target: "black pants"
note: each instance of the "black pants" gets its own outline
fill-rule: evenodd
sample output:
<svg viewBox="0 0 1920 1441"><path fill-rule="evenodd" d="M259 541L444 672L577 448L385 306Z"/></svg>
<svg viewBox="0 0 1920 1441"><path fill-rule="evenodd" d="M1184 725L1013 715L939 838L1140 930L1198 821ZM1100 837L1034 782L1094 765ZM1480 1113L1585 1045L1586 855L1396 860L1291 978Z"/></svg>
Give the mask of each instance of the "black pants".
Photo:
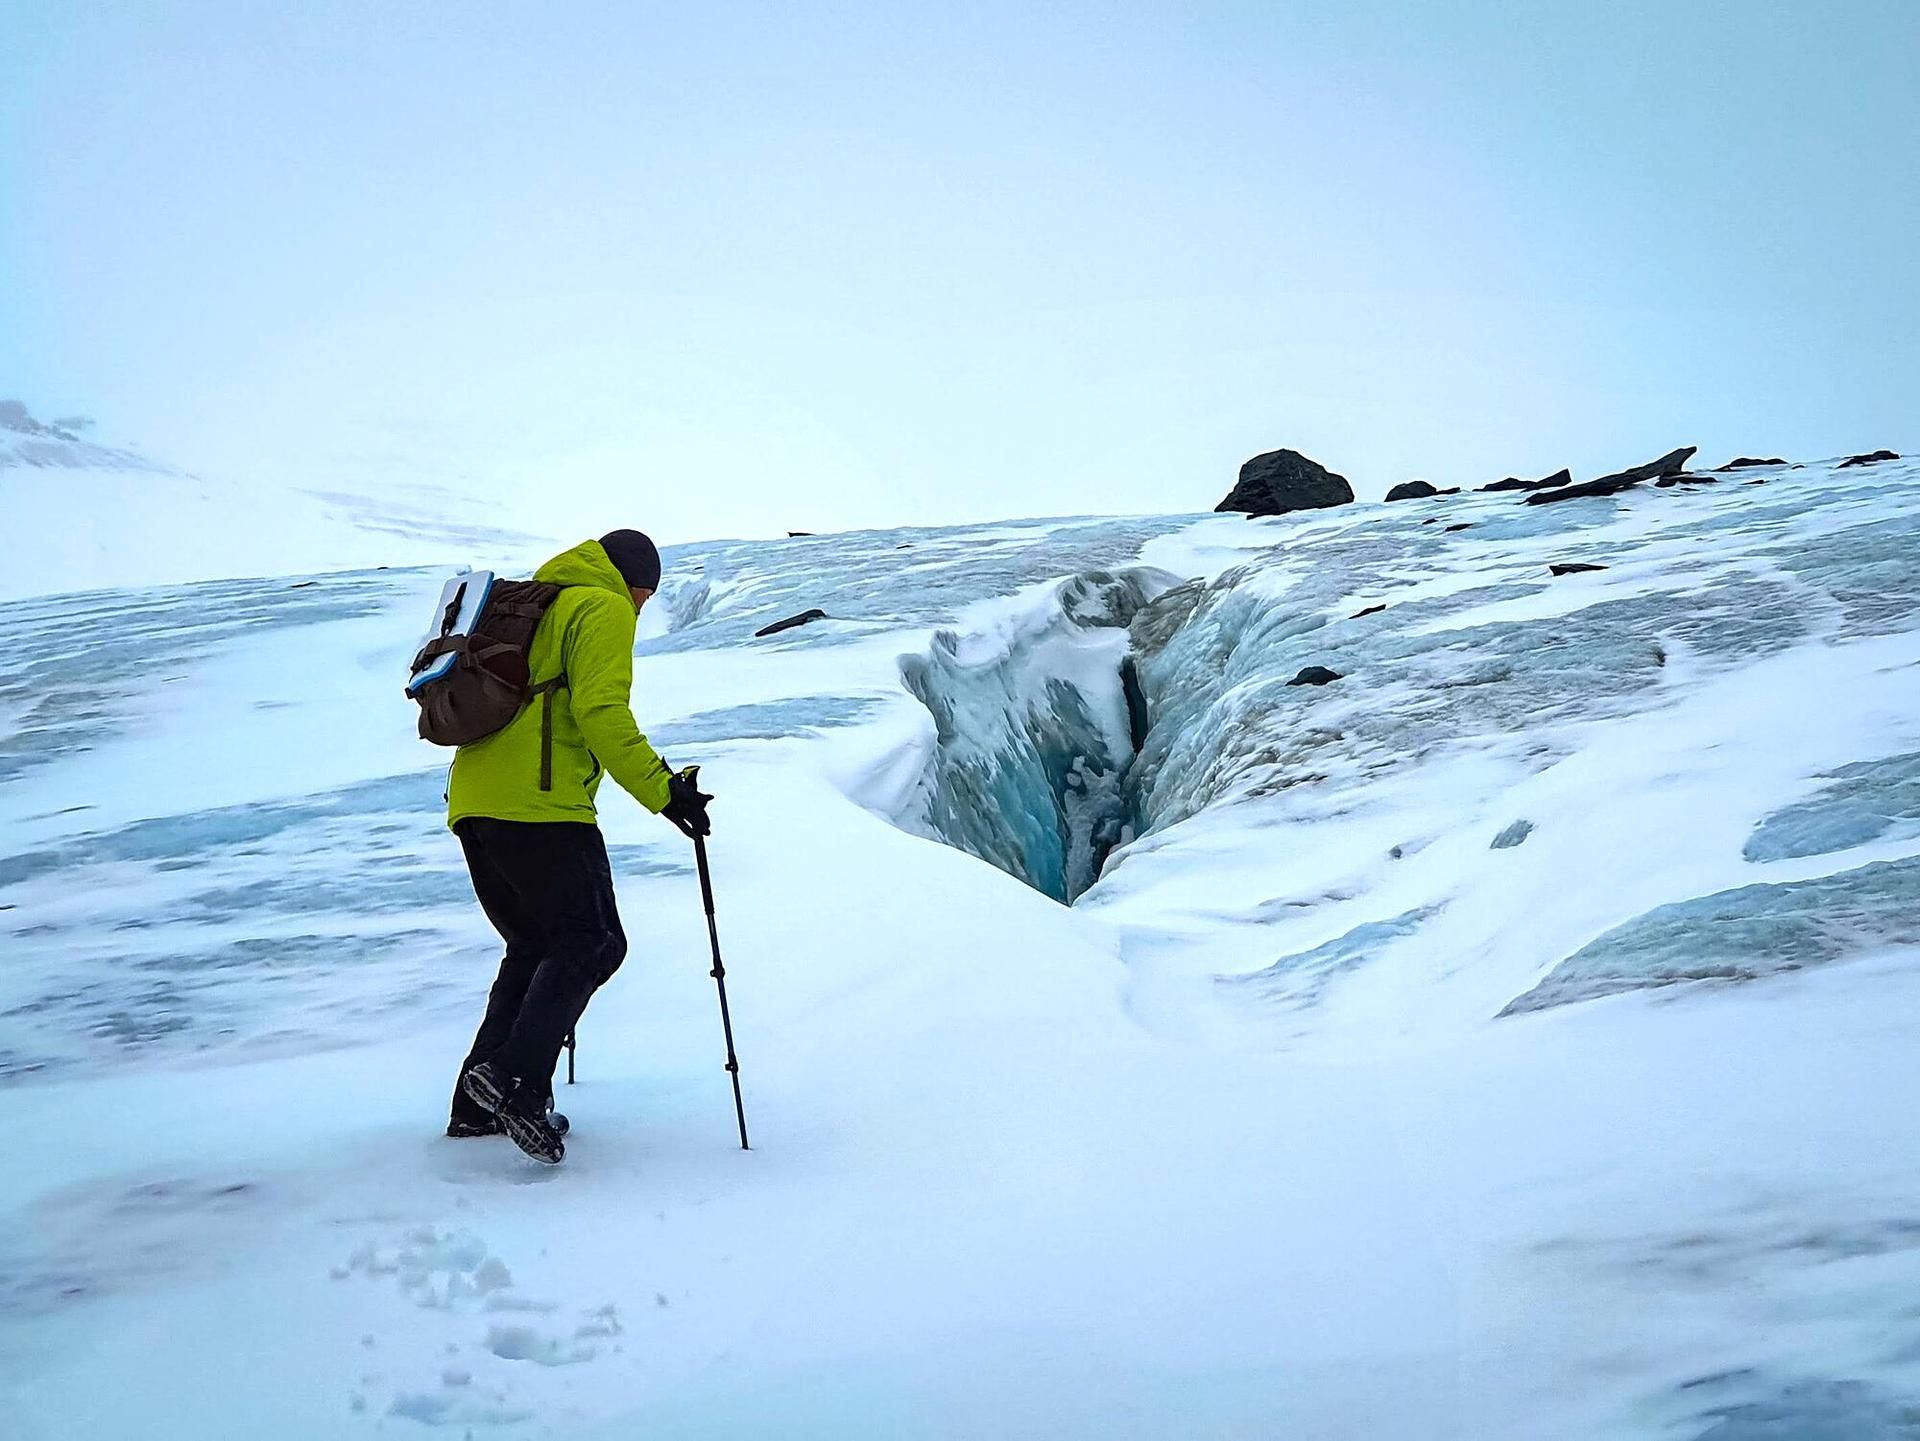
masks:
<svg viewBox="0 0 1920 1441"><path fill-rule="evenodd" d="M528 823L470 816L455 825L478 900L506 947L482 1022L461 1072L489 1059L500 1072L550 1096L560 1050L595 990L620 967L626 952L604 840L596 825L566 822ZM488 1117L456 1081L451 1119L481 1124Z"/></svg>

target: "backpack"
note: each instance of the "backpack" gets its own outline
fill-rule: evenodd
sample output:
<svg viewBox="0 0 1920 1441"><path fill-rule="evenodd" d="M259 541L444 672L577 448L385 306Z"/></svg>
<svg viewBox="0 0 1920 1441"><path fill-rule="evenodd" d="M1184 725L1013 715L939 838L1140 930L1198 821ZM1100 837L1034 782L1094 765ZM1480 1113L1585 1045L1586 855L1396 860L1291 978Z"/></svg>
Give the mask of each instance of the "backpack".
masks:
<svg viewBox="0 0 1920 1441"><path fill-rule="evenodd" d="M490 571L470 571L453 577L443 589L426 639L413 661L405 693L420 706L418 735L437 746L464 746L501 731L538 695L543 699L540 790L552 790L552 696L567 683L563 675L533 687L527 656L540 621L563 587L535 581L500 580Z"/></svg>

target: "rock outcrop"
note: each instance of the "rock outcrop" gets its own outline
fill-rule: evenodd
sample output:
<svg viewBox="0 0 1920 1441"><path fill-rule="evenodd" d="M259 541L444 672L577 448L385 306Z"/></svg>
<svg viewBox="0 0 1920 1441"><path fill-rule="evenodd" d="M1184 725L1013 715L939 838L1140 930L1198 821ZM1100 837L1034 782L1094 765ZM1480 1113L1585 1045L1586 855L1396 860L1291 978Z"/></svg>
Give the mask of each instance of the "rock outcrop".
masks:
<svg viewBox="0 0 1920 1441"><path fill-rule="evenodd" d="M1723 472L1748 468L1771 467L1782 467L1788 464L1783 458L1773 458L1738 457L1717 469Z"/></svg>
<svg viewBox="0 0 1920 1441"><path fill-rule="evenodd" d="M1408 499L1433 497L1441 493L1438 488L1423 480L1411 480L1394 485L1385 496L1386 501L1391 502Z"/></svg>
<svg viewBox="0 0 1920 1441"><path fill-rule="evenodd" d="M1563 469L1549 476L1532 481L1511 477L1481 487L1482 491L1492 492L1513 491L1531 491L1557 488L1572 484L1570 470Z"/></svg>
<svg viewBox="0 0 1920 1441"><path fill-rule="evenodd" d="M815 621L828 618L824 610L814 608L773 623L755 632L755 638L763 638L811 623Z"/></svg>
<svg viewBox="0 0 1920 1441"><path fill-rule="evenodd" d="M1647 480L1680 475L1686 463L1695 453L1698 447L1684 447L1671 452L1657 460L1588 482L1528 494L1525 504L1541 504L1585 497L1609 496L1638 485Z"/></svg>
<svg viewBox="0 0 1920 1441"><path fill-rule="evenodd" d="M1318 665L1303 668L1287 685L1292 686L1300 686L1304 685L1319 686L1325 685L1343 678L1342 674Z"/></svg>
<svg viewBox="0 0 1920 1441"><path fill-rule="evenodd" d="M1900 455L1889 450L1882 449L1874 452L1852 456L1841 462L1838 468L1846 468L1862 466L1901 459Z"/></svg>
<svg viewBox="0 0 1920 1441"><path fill-rule="evenodd" d="M1215 509L1219 512L1242 512L1251 516L1277 515L1305 509L1325 508L1350 503L1355 497L1349 481L1295 451L1284 449L1255 456L1242 466L1235 487Z"/></svg>
<svg viewBox="0 0 1920 1441"><path fill-rule="evenodd" d="M133 470L172 475L168 468L131 451L111 448L86 439L84 433L92 424L86 417L72 417L48 423L36 419L24 403L16 399L0 399L0 471L12 467Z"/></svg>

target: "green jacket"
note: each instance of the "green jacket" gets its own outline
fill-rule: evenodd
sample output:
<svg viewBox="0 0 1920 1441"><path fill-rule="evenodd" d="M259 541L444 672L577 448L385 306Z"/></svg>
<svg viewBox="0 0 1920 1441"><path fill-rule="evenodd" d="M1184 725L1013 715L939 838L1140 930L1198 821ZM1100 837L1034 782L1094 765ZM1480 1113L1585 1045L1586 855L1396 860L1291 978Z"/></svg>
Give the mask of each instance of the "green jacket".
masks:
<svg viewBox="0 0 1920 1441"><path fill-rule="evenodd" d="M640 731L629 707L637 613L628 587L599 542L591 539L549 561L533 577L564 587L541 620L528 653L534 686L561 675L567 683L552 698L552 789L540 790L542 702L538 697L502 730L456 751L448 788L449 826L471 815L517 821L596 821L595 797L603 774L608 774L648 810L657 813L669 802L668 768Z"/></svg>

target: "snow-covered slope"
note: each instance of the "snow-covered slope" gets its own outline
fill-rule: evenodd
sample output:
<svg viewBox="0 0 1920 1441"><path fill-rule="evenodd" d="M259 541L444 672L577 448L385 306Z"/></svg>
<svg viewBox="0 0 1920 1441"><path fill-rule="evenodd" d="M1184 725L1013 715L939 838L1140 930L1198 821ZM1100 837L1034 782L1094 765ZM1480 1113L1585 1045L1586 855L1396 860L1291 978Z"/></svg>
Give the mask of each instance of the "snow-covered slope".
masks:
<svg viewBox="0 0 1920 1441"><path fill-rule="evenodd" d="M17 402L0 402L0 525L9 543L0 575L0 598L180 583L200 579L296 574L523 554L540 542L488 522L487 514L468 498L372 483L365 493L317 493L267 479L249 484L183 473L130 450L97 444L73 431L33 419Z"/></svg>
<svg viewBox="0 0 1920 1441"><path fill-rule="evenodd" d="M495 952L438 815L442 757L413 742L398 682L439 576L420 569L36 599L0 622L0 1122L23 1156L0 1180L0 1434L11 1436L1121 1437L1664 1438L1905 1437L1920 1396L1918 1149L1899 1118L1919 1075L1914 874L1920 863L1920 471L1899 463L1730 474L1714 485L1530 507L1494 494L1252 522L1232 517L1031 522L676 548L636 660L636 709L674 763L701 762L716 801L715 880L756 1150L736 1150L697 890L678 834L610 796L606 819L634 951L584 1023L567 1165L538 1171L503 1142L444 1141L437 1127ZM817 606L829 619L757 639L767 622ZM1314 664L1342 679L1288 686Z"/></svg>

